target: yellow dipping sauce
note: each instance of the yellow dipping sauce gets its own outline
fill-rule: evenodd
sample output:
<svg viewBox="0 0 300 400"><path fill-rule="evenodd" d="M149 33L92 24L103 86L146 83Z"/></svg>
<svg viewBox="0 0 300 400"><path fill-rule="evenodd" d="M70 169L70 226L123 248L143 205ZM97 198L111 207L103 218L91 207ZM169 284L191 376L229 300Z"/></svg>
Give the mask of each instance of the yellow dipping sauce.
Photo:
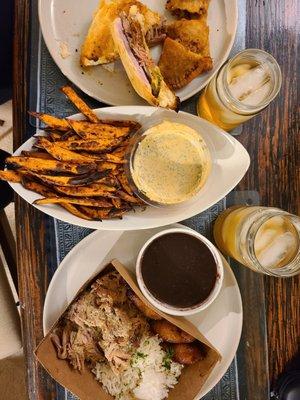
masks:
<svg viewBox="0 0 300 400"><path fill-rule="evenodd" d="M202 137L192 128L183 124L167 121L163 122L148 129L139 143L136 149L131 167L131 173L133 181L139 190L150 200L156 203L165 204L173 204L180 203L189 199L196 194L205 182L210 170L210 158L208 149Z"/></svg>

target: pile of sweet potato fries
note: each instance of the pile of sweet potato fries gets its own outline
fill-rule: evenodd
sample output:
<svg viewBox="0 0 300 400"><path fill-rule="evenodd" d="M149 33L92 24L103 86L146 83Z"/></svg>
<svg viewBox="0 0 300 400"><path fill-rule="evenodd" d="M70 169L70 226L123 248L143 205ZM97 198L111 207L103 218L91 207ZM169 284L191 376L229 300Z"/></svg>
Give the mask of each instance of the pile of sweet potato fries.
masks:
<svg viewBox="0 0 300 400"><path fill-rule="evenodd" d="M20 156L11 156L6 159L6 171L0 171L0 179L8 181L21 183L25 188L41 194L44 198L37 200L33 203L40 205L51 204L57 204L78 217L90 220L100 220L120 217L135 207L145 205L140 199L135 196L128 182L124 169L125 153L130 137L140 126L136 121L130 121L100 120L96 115L71 87L65 86L62 91L85 117L85 119L72 120L34 112L29 113L38 118L46 125L45 130L46 136L37 136L32 151L23 151Z"/></svg>

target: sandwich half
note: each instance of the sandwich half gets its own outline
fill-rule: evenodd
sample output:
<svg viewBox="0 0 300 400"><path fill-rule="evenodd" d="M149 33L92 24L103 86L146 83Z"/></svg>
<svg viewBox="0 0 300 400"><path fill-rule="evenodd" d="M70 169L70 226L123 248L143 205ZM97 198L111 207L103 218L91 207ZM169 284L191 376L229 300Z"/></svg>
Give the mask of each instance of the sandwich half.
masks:
<svg viewBox="0 0 300 400"><path fill-rule="evenodd" d="M81 65L85 67L103 64L113 62L119 57L111 35L111 26L116 17L123 11L128 12L131 6L135 6L144 18L144 24L143 28L147 37L147 41L154 44L164 39L161 31L162 27L162 20L159 14L151 10L145 5L137 0L101 0L98 8L95 13L87 35L82 46L80 61Z"/></svg>
<svg viewBox="0 0 300 400"><path fill-rule="evenodd" d="M152 105L177 110L179 106L179 100L174 93L165 82L159 68L154 62L151 57L150 51L147 45L143 29L144 16L134 7L130 7L129 13L121 13L119 17L114 20L112 28L112 34L114 42L120 57L129 79L136 92L149 103Z"/></svg>

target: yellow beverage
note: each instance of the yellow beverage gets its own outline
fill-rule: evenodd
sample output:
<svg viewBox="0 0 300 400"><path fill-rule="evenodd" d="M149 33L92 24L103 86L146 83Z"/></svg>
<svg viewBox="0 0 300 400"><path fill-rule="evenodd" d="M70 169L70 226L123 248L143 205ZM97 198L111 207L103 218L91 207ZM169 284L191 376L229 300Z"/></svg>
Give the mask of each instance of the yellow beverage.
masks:
<svg viewBox="0 0 300 400"><path fill-rule="evenodd" d="M217 125L228 132L251 118L263 109L274 99L281 87L281 74L280 69L275 59L269 54L261 50L255 49L249 49L238 54L224 65L221 68L214 78L213 78L200 96L197 107L197 111L199 116Z"/></svg>
<svg viewBox="0 0 300 400"><path fill-rule="evenodd" d="M217 247L225 254L235 259L244 265L256 271L278 276L290 276L300 272L300 218L275 208L262 207L258 206L253 207L245 206L236 206L228 209L219 216L214 225L214 236Z"/></svg>

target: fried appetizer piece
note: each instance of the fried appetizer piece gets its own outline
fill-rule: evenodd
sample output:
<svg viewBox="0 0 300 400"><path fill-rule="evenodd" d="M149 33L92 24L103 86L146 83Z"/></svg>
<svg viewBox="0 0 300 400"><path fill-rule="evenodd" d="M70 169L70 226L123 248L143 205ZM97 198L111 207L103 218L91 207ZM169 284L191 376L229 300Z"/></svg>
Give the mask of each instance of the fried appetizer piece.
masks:
<svg viewBox="0 0 300 400"><path fill-rule="evenodd" d="M173 14L180 18L191 18L196 17L207 12L209 4L209 0L167 0L166 7L166 9L170 11Z"/></svg>
<svg viewBox="0 0 300 400"><path fill-rule="evenodd" d="M163 340L169 343L190 343L196 340L195 339L195 338L171 323L166 320L161 320L157 321L153 321L151 325L152 329L154 333L159 335Z"/></svg>
<svg viewBox="0 0 300 400"><path fill-rule="evenodd" d="M173 360L181 364L188 365L190 365L195 363L202 359L203 357L200 347L197 343L180 343L171 345L171 351L173 355Z"/></svg>
<svg viewBox="0 0 300 400"><path fill-rule="evenodd" d="M167 353L172 360L184 365L191 365L197 362L205 357L205 350L203 345L199 342L196 341L192 343L179 343L175 344L164 342L161 344L163 348Z"/></svg>
<svg viewBox="0 0 300 400"><path fill-rule="evenodd" d="M160 320L163 318L162 317L149 307L130 289L127 290L127 295L128 297L141 312L148 318L154 320Z"/></svg>
<svg viewBox="0 0 300 400"><path fill-rule="evenodd" d="M136 0L101 0L98 9L95 14L81 50L81 56L80 61L82 66L90 66L112 62L118 58L118 52L111 35L111 27L113 22L119 15L123 11L127 13L132 5L143 15L143 28L145 34L153 26L155 27L161 24L161 18L159 14L152 11L145 5Z"/></svg>
<svg viewBox="0 0 300 400"><path fill-rule="evenodd" d="M190 82L196 77L202 73L212 68L212 61L210 57L204 57L190 51L178 42L170 38L167 38L164 43L163 49L159 63L159 66L162 73L167 84L174 90L182 88Z"/></svg>
<svg viewBox="0 0 300 400"><path fill-rule="evenodd" d="M95 123L99 122L99 120L97 116L92 110L77 94L72 87L68 86L62 86L61 90L70 100L81 113L86 116L89 121Z"/></svg>
<svg viewBox="0 0 300 400"><path fill-rule="evenodd" d="M151 57L150 51L146 43L141 23L142 16L131 7L129 14L122 13L120 17L116 18L113 24L112 33L115 44L126 72L131 83L138 95L145 99L148 103L153 105L172 109L176 110L179 105L179 100L167 85L163 78L160 69L154 62Z"/></svg>
<svg viewBox="0 0 300 400"><path fill-rule="evenodd" d="M73 139L60 142L60 147L62 147L69 150L73 150L75 151L80 150L92 152L96 152L108 151L113 149L118 146L118 145L122 140L122 138L115 138L107 139L109 138L106 138L102 139L91 139L73 140Z"/></svg>
<svg viewBox="0 0 300 400"><path fill-rule="evenodd" d="M182 20L173 21L167 25L167 36L176 41L180 43L189 50L195 53L200 54L206 57L210 57L209 44L209 28L206 22L206 15L202 15L199 19L194 20L180 19Z"/></svg>

